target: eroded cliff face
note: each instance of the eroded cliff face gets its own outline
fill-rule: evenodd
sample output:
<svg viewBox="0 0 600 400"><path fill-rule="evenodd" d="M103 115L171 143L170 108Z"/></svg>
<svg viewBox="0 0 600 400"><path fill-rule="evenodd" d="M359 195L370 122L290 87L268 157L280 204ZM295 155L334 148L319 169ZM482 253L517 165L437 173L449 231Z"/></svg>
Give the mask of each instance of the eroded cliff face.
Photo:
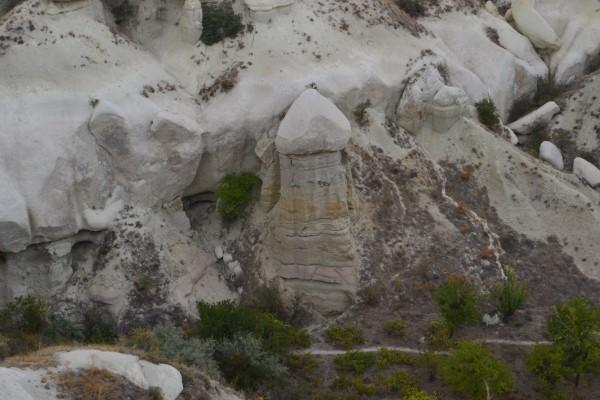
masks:
<svg viewBox="0 0 600 400"><path fill-rule="evenodd" d="M417 19L388 0L354 0L345 5L334 1L248 1L234 5L247 27L240 34L211 47L200 43L202 9L199 1L85 1L61 2L29 0L0 18L0 185L0 301L4 303L21 294L36 293L63 304L100 303L125 320L136 314L144 319L163 313L193 313L195 301L237 298L238 292L225 265L235 259L243 273L265 281L276 279L325 314L345 310L359 288L376 280L392 286L395 279L431 263L424 279L434 281L448 272L463 273L484 286L502 278L505 265L522 260L523 268L536 275L534 263L515 248L515 241L538 249L550 247L566 267L555 276L582 274L581 279L600 278L600 257L596 243L600 218L598 190L571 172L575 156L598 165L596 74L581 80L579 88L559 103L560 113L552 118L552 139L566 158L563 172L511 145L508 131L491 132L476 122L475 102L491 97L505 123L514 101L535 92L538 80L552 72L559 83L572 82L593 70L598 52L598 12L592 0L519 2L505 18L494 7L481 8L478 2L446 0ZM227 227L218 220L213 193L224 174L252 170L263 178L260 199L248 218ZM232 260L214 254L214 247L224 246ZM409 299L413 289L404 288Z"/></svg>

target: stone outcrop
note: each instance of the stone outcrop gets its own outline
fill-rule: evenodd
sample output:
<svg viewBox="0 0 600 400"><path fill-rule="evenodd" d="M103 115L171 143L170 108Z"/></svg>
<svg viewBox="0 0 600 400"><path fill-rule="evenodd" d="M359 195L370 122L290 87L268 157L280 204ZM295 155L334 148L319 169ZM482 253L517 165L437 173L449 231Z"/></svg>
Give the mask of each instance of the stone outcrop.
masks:
<svg viewBox="0 0 600 400"><path fill-rule="evenodd" d="M539 108L515 121L509 124L508 127L518 134L525 135L530 133L531 129L538 125L548 125L552 119L554 115L560 112L560 107L554 102L552 101L545 104Z"/></svg>
<svg viewBox="0 0 600 400"><path fill-rule="evenodd" d="M253 11L264 12L273 10L277 8L286 7L292 5L297 0L244 0L244 2L249 9Z"/></svg>
<svg viewBox="0 0 600 400"><path fill-rule="evenodd" d="M350 123L331 101L325 98L313 89L308 89L294 102L281 123L275 141L279 179L277 200L273 209L269 235L269 250L275 275L283 280L286 286L300 293L320 311L324 313L340 312L348 305L347 295L356 291L357 279L357 257L351 233L351 214L350 178L343 161L343 151L350 139Z"/></svg>
<svg viewBox="0 0 600 400"><path fill-rule="evenodd" d="M512 0L512 16L520 32L527 36L532 43L538 48L555 50L560 47L560 41L555 31L533 6L530 0Z"/></svg>

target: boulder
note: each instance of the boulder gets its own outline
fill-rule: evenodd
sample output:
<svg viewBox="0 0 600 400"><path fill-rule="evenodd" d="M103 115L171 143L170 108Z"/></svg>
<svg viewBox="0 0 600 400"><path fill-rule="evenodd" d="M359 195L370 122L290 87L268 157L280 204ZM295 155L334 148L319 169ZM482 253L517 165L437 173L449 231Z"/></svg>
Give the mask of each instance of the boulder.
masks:
<svg viewBox="0 0 600 400"><path fill-rule="evenodd" d="M325 152L339 151L345 148L349 141L351 129L350 123L341 111L329 100L321 95L314 89L308 89L300 95L298 99L293 103L280 125L275 141L276 148L280 154L293 155L304 155Z"/></svg>
<svg viewBox="0 0 600 400"><path fill-rule="evenodd" d="M556 33L544 18L538 13L529 0L513 0L512 5L512 16L519 31L529 38L529 39L536 48L555 50L560 47L560 40Z"/></svg>
<svg viewBox="0 0 600 400"><path fill-rule="evenodd" d="M560 170L564 169L564 164L563 157L560 150L552 143L548 141L545 141L541 143L539 150L539 155L541 159L547 161L556 168Z"/></svg>
<svg viewBox="0 0 600 400"><path fill-rule="evenodd" d="M183 391L183 383L181 374L178 370L171 366L166 364L153 364L140 359L136 356L128 354L107 351L93 350L75 350L57 353L56 357L60 366L69 369L80 369L95 368L104 369L115 375L122 376L137 386L146 389L153 387L157 387L161 389L165 400L175 400L179 394Z"/></svg>
<svg viewBox="0 0 600 400"><path fill-rule="evenodd" d="M532 112L509 124L508 127L518 134L525 135L529 134L531 129L538 125L548 125L554 116L555 115L560 112L560 107L555 102L551 101Z"/></svg>
<svg viewBox="0 0 600 400"><path fill-rule="evenodd" d="M600 187L600 169L584 159L578 157L574 159L573 167L573 171L575 175L594 188Z"/></svg>

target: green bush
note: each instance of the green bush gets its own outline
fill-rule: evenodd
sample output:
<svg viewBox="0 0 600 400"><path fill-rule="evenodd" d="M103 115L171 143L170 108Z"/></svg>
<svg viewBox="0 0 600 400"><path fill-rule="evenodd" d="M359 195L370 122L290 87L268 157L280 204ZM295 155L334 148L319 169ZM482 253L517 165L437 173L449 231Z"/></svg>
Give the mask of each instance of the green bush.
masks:
<svg viewBox="0 0 600 400"><path fill-rule="evenodd" d="M375 357L373 353L353 351L336 356L334 360L335 367L338 372L347 372L359 375L361 375L367 370L373 366L375 362Z"/></svg>
<svg viewBox="0 0 600 400"><path fill-rule="evenodd" d="M359 295L362 299L364 303L370 306L375 306L379 304L381 295L379 289L374 283L370 285L365 287L359 291Z"/></svg>
<svg viewBox="0 0 600 400"><path fill-rule="evenodd" d="M471 342L459 342L447 358L440 358L439 372L444 382L454 390L465 395L468 400L484 400L488 398L512 391L515 384L515 377L508 364L494 357L488 348L481 343Z"/></svg>
<svg viewBox="0 0 600 400"><path fill-rule="evenodd" d="M271 314L258 311L246 306L236 304L231 301L224 301L219 303L213 304L202 302L198 303L198 311L200 319L197 331L200 337L206 339L210 338L219 341L225 339L231 339L238 334L252 334L263 342L265 349L277 353L283 354L293 347L309 347L310 339L306 331L300 331L281 321Z"/></svg>
<svg viewBox="0 0 600 400"><path fill-rule="evenodd" d="M47 304L41 299L31 296L18 297L11 303L7 304L6 308L0 311L0 332L7 333L16 333L36 335L40 335L50 327L50 315Z"/></svg>
<svg viewBox="0 0 600 400"><path fill-rule="evenodd" d="M543 345L536 345L527 356L526 367L529 372L535 375L539 390L546 399L561 399L562 395L558 387L564 375L564 356L561 351L555 349L551 346Z"/></svg>
<svg viewBox="0 0 600 400"><path fill-rule="evenodd" d="M445 349L450 347L453 345L452 334L452 330L449 325L446 321L438 320L432 321L425 334L425 338L430 347L434 349Z"/></svg>
<svg viewBox="0 0 600 400"><path fill-rule="evenodd" d="M97 344L113 343L118 339L117 322L112 313L108 310L99 306L90 306L84 311L82 321L82 328L84 341L88 343Z"/></svg>
<svg viewBox="0 0 600 400"><path fill-rule="evenodd" d="M285 322L289 321L291 317L285 305L281 292L277 286L273 285L271 286L260 286L253 290L252 291L251 297L246 300L248 306L258 311L271 314L275 316L280 320Z"/></svg>
<svg viewBox="0 0 600 400"><path fill-rule="evenodd" d="M289 371L303 379L309 381L321 381L317 375L320 364L319 358L316 355L308 354L291 354L286 357L285 364Z"/></svg>
<svg viewBox="0 0 600 400"><path fill-rule="evenodd" d="M496 130L500 125L500 121L495 104L491 99L485 99L475 104L478 114L479 120L483 125L492 130Z"/></svg>
<svg viewBox="0 0 600 400"><path fill-rule="evenodd" d="M596 376L600 375L600 335L600 307L590 305L584 298L575 298L558 306L548 320L547 329L549 338L552 342L552 351L562 354L563 377L567 378L572 376L575 389L579 386L581 376L588 373Z"/></svg>
<svg viewBox="0 0 600 400"><path fill-rule="evenodd" d="M383 377L382 382L387 392L394 393L398 393L407 391L413 388L417 385L417 381L415 377L409 373L405 371L401 370L397 370Z"/></svg>
<svg viewBox="0 0 600 400"><path fill-rule="evenodd" d="M414 18L425 16L427 12L426 6L424 5L422 0L393 0L397 5L409 15Z"/></svg>
<svg viewBox="0 0 600 400"><path fill-rule="evenodd" d="M370 100L365 100L367 101L358 104L353 112L355 120L360 127L364 127L364 126L368 125L369 121L367 110L367 109L372 106Z"/></svg>
<svg viewBox="0 0 600 400"><path fill-rule="evenodd" d="M506 280L492 290L492 297L497 309L502 315L503 318L506 322L524 303L527 296L527 289L525 284L519 280L514 271L509 267L506 272Z"/></svg>
<svg viewBox="0 0 600 400"><path fill-rule="evenodd" d="M336 324L329 326L325 333L327 342L336 347L347 349L351 349L364 343L364 336L362 331L356 325L342 325Z"/></svg>
<svg viewBox="0 0 600 400"><path fill-rule="evenodd" d="M230 339L226 338L217 346L216 357L220 371L227 380L238 389L249 390L256 390L261 384L278 379L286 372L286 369L277 356L265 350L261 341L257 338L250 334L245 335L237 335Z"/></svg>
<svg viewBox="0 0 600 400"><path fill-rule="evenodd" d="M366 381L362 376L356 375L349 375L345 374L337 377L331 384L331 389L335 390L342 393L336 393L334 398L333 394L325 398L330 399L357 399L366 396L370 397L377 394L377 389L375 384Z"/></svg>
<svg viewBox="0 0 600 400"><path fill-rule="evenodd" d="M219 212L224 219L228 221L232 221L242 216L244 212L252 200L255 189L261 185L261 179L252 173L242 173L238 175L234 174L226 175L216 192L218 203Z"/></svg>
<svg viewBox="0 0 600 400"><path fill-rule="evenodd" d="M397 350L393 350L382 348L377 352L376 360L376 364L378 368L383 369L387 368L392 365L415 365L417 362L417 357L402 352Z"/></svg>
<svg viewBox="0 0 600 400"><path fill-rule="evenodd" d="M434 298L443 317L450 329L451 336L457 328L466 325L476 323L479 316L476 305L476 296L473 288L462 279L456 278L451 278L443 285L436 290Z"/></svg>
<svg viewBox="0 0 600 400"><path fill-rule="evenodd" d="M216 342L210 339L206 340L201 340L194 337L185 337L180 329L170 325L163 325L155 328L153 331L160 354L167 358L167 359L197 367L205 371L214 377L219 377L219 370L214 358Z"/></svg>
<svg viewBox="0 0 600 400"><path fill-rule="evenodd" d="M545 141L550 139L548 126L542 123L539 123L532 127L529 131L525 145L529 153L535 156L539 154L540 145Z"/></svg>
<svg viewBox="0 0 600 400"><path fill-rule="evenodd" d="M227 1L215 4L215 3L204 1L202 5L203 16L202 21L203 30L200 39L202 42L209 46L219 42L224 39L230 37L235 37L243 28L242 20L240 15L235 14L231 3Z"/></svg>
<svg viewBox="0 0 600 400"><path fill-rule="evenodd" d="M406 322L400 319L394 319L392 320L388 320L384 322L383 328L386 334L390 336L397 337L402 337L406 336Z"/></svg>
<svg viewBox="0 0 600 400"><path fill-rule="evenodd" d="M514 121L540 107L550 101L556 100L561 94L567 90L567 85L558 84L553 73L549 73L548 76L538 78L536 93L532 96L527 96L515 101L509 113L509 121L513 122Z"/></svg>

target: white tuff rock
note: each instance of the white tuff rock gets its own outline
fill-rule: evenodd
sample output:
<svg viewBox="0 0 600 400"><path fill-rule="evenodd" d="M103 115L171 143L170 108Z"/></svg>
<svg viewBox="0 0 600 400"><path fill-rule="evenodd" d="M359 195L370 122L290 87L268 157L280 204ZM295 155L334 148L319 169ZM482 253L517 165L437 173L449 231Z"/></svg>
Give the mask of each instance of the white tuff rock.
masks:
<svg viewBox="0 0 600 400"><path fill-rule="evenodd" d="M137 386L146 389L153 387L159 387L163 394L165 400L174 400L182 392L183 388L182 377L180 372L172 366L165 364L153 364L140 359L136 356L132 355L107 351L93 350L75 350L71 351L57 353L57 358L60 365L66 368L73 369L81 369L94 368L105 369L113 374L122 376Z"/></svg>
<svg viewBox="0 0 600 400"><path fill-rule="evenodd" d="M349 141L351 128L350 123L341 111L328 99L322 96L315 89L308 89L292 104L280 126L275 141L276 148L279 153L289 155L302 155L333 151L339 151L345 148Z"/></svg>
<svg viewBox="0 0 600 400"><path fill-rule="evenodd" d="M273 10L277 8L286 7L292 5L297 0L244 0L244 2L249 9L253 11L263 12L265 11L269 11Z"/></svg>
<svg viewBox="0 0 600 400"><path fill-rule="evenodd" d="M529 134L530 130L537 125L547 125L552 120L553 116L560 112L560 107L555 102L551 101L532 112L509 124L508 127L518 134L524 135Z"/></svg>
<svg viewBox="0 0 600 400"><path fill-rule="evenodd" d="M560 46L560 41L556 33L544 18L538 12L532 5L530 0L512 0L512 16L516 24L519 31L529 38L536 48L557 50Z"/></svg>
<svg viewBox="0 0 600 400"><path fill-rule="evenodd" d="M592 187L596 188L600 186L600 169L584 159L577 157L574 161L573 167L573 171L577 176L583 180Z"/></svg>
<svg viewBox="0 0 600 400"><path fill-rule="evenodd" d="M539 155L541 159L547 161L556 168L560 170L564 169L564 164L563 157L560 150L552 143L548 141L545 141L541 143L539 150Z"/></svg>

